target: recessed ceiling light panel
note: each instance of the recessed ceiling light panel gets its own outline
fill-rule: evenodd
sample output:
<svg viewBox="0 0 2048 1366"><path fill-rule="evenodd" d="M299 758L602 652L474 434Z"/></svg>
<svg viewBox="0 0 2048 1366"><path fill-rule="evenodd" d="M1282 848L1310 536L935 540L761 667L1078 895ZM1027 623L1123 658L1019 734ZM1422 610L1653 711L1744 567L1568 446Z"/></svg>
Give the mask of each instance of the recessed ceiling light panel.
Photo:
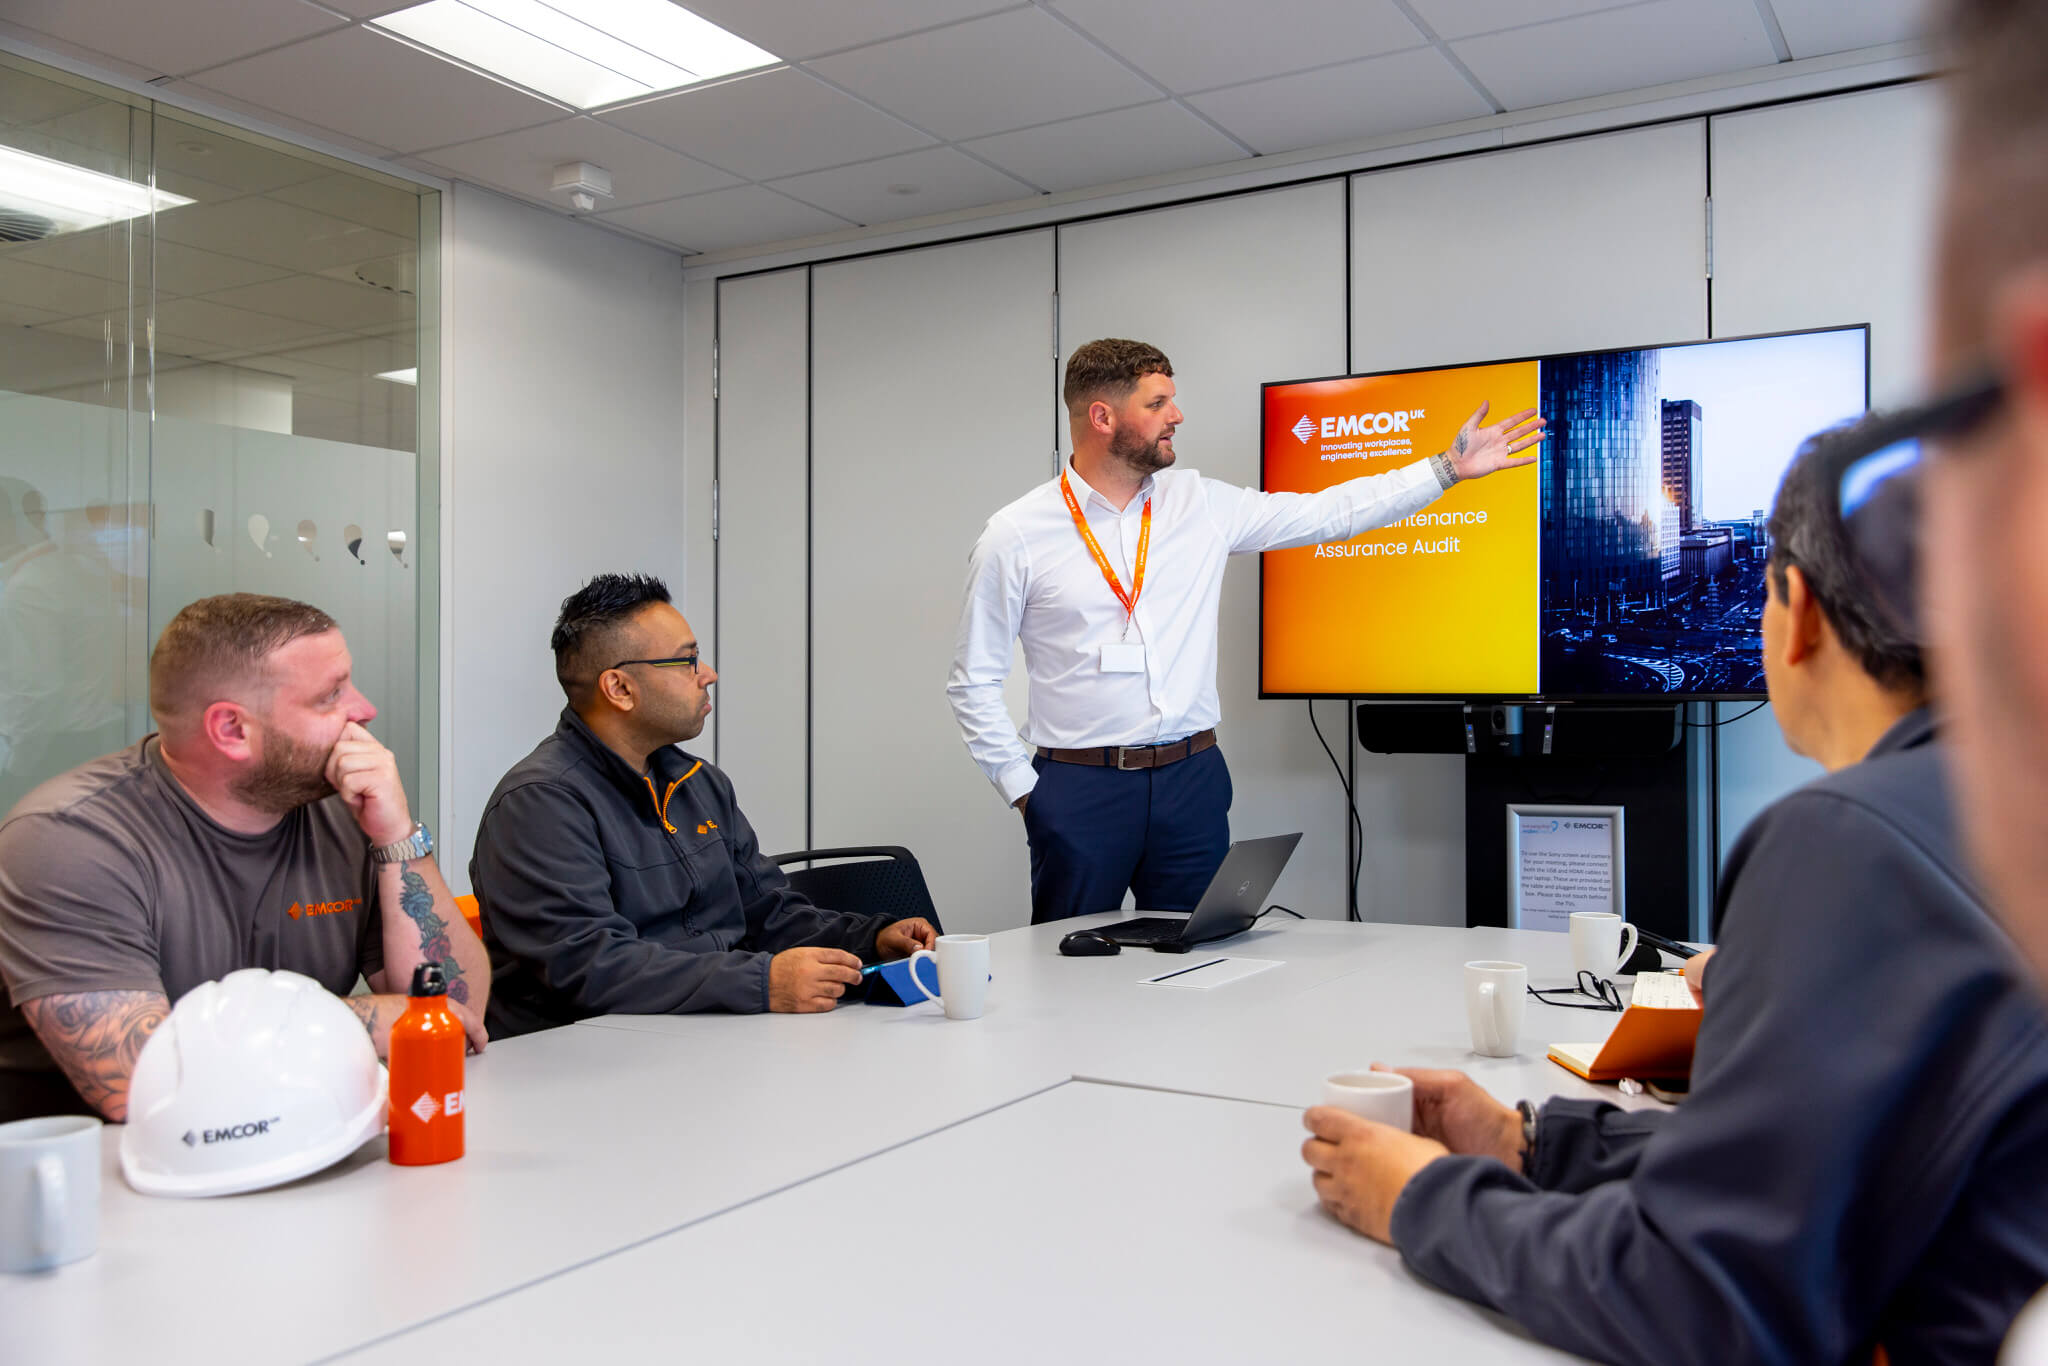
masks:
<svg viewBox="0 0 2048 1366"><path fill-rule="evenodd" d="M93 170L0 145L0 214L10 226L3 240L34 240L143 216L194 202L189 198Z"/></svg>
<svg viewBox="0 0 2048 1366"><path fill-rule="evenodd" d="M372 25L580 109L608 105L779 63L779 58L667 0L432 0L376 19Z"/></svg>

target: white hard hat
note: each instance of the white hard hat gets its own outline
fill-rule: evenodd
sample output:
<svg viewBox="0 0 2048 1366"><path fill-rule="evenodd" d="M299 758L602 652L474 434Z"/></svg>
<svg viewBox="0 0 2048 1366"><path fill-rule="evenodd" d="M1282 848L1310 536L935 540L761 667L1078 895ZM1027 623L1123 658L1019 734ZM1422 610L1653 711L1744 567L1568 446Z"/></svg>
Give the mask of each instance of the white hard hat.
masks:
<svg viewBox="0 0 2048 1366"><path fill-rule="evenodd" d="M123 1174L134 1189L149 1195L210 1196L256 1190L308 1175L344 1158L384 1128L387 1078L360 1018L318 983L297 973L250 968L199 985L180 999L145 1045L130 1080L128 1121L120 1145Z"/></svg>

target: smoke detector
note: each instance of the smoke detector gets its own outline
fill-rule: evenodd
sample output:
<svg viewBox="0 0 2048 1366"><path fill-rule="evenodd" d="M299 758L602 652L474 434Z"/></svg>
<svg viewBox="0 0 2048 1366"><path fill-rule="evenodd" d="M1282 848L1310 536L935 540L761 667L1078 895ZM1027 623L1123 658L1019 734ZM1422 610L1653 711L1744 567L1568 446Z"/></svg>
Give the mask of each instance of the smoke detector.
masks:
<svg viewBox="0 0 2048 1366"><path fill-rule="evenodd" d="M598 198L609 199L613 197L613 184L610 172L604 168L587 162L561 163L554 168L552 188L555 193L567 193L572 208L579 212L587 213L595 210Z"/></svg>

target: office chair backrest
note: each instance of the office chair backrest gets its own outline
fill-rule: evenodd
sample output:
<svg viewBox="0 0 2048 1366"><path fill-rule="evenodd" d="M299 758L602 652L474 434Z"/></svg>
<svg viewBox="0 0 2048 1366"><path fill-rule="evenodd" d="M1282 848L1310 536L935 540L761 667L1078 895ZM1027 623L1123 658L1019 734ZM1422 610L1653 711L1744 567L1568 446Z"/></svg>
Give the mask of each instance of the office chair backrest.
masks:
<svg viewBox="0 0 2048 1366"><path fill-rule="evenodd" d="M793 887L820 907L857 914L881 914L891 921L920 916L944 932L917 860L908 849L891 845L798 851L772 856L772 861L783 867ZM817 860L858 860L794 868L785 865Z"/></svg>

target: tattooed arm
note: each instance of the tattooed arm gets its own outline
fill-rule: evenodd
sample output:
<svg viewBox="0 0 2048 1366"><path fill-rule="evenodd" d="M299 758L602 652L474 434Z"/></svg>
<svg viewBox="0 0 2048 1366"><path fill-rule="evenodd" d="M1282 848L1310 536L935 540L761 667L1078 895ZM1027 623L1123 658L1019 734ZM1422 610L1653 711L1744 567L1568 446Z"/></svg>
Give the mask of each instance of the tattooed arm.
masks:
<svg viewBox="0 0 2048 1366"><path fill-rule="evenodd" d="M442 964L450 1000L482 1019L490 983L488 957L480 941L459 912L433 858L426 857L378 867L377 895L381 918L383 967L368 979L373 992L405 993L417 965L430 960ZM413 823L394 756L359 723L348 722L329 755L326 773L373 847L394 844L410 835ZM373 1038L383 1038L374 1020L365 1020Z"/></svg>
<svg viewBox="0 0 2048 1366"><path fill-rule="evenodd" d="M51 995L22 1003L24 1017L80 1095L110 1122L126 1121L129 1080L144 1043L169 1013L168 997L158 992L118 990Z"/></svg>
<svg viewBox="0 0 2048 1366"><path fill-rule="evenodd" d="M377 873L384 956L383 970L369 978L372 991L403 995L409 988L415 966L431 960L442 965L450 1000L481 1020L491 984L487 952L458 910L433 858L429 857L381 866Z"/></svg>

